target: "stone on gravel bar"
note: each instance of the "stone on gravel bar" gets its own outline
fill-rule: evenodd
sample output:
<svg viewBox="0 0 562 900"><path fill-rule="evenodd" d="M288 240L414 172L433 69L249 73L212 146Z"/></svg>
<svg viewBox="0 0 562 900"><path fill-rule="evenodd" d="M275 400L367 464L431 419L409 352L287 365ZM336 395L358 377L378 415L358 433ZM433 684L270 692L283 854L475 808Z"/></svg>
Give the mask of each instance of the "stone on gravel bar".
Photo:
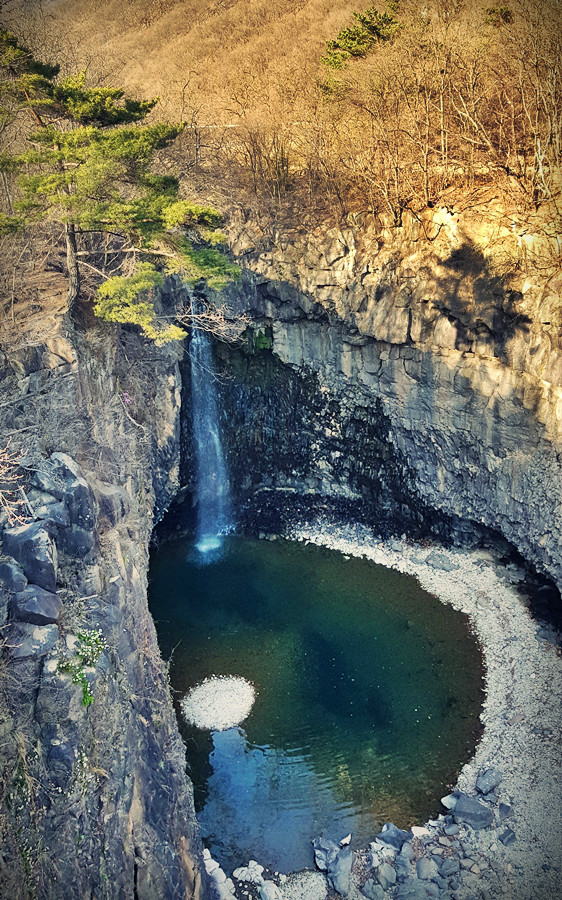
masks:
<svg viewBox="0 0 562 900"><path fill-rule="evenodd" d="M445 808L453 811L457 803L457 798L453 793L441 798L441 803Z"/></svg>
<svg viewBox="0 0 562 900"><path fill-rule="evenodd" d="M496 787L500 784L502 777L500 772L494 768L489 768L479 774L476 783L476 788L480 793L485 795L488 794Z"/></svg>
<svg viewBox="0 0 562 900"><path fill-rule="evenodd" d="M514 831L510 828L506 828L502 835L500 835L499 840L505 845L503 846L508 846L513 843L516 839L516 835Z"/></svg>
<svg viewBox="0 0 562 900"><path fill-rule="evenodd" d="M328 883L339 895L345 896L349 893L351 873L353 858L353 852L350 846L346 846L339 850L334 861L328 865L327 876Z"/></svg>
<svg viewBox="0 0 562 900"><path fill-rule="evenodd" d="M334 861L340 847L334 841L319 836L312 841L315 863L318 869L322 871L327 871L328 867Z"/></svg>
<svg viewBox="0 0 562 900"><path fill-rule="evenodd" d="M378 881L384 891L387 891L392 885L396 883L396 871L389 863L383 862L377 870L376 875Z"/></svg>
<svg viewBox="0 0 562 900"><path fill-rule="evenodd" d="M460 870L460 864L458 859L454 858L446 858L442 863L439 870L440 875L446 878L447 877L457 874Z"/></svg>
<svg viewBox="0 0 562 900"><path fill-rule="evenodd" d="M431 883L419 881L417 878L410 878L402 884L397 887L396 900L427 900L430 895L428 892L428 888Z"/></svg>
<svg viewBox="0 0 562 900"><path fill-rule="evenodd" d="M454 810L454 819L457 824L460 823L466 824L476 830L480 830L490 826L493 820L493 814L492 810L485 806L473 797L461 792Z"/></svg>
<svg viewBox="0 0 562 900"><path fill-rule="evenodd" d="M442 570L442 571L449 572L459 568L458 564L452 561L444 554L434 549L427 557L425 561L427 565L429 565L435 569Z"/></svg>
<svg viewBox="0 0 562 900"><path fill-rule="evenodd" d="M433 859L426 857L421 857L417 862L416 867L418 878L421 880L430 880L434 878L439 874L439 870L437 864Z"/></svg>
<svg viewBox="0 0 562 900"><path fill-rule="evenodd" d="M376 836L377 840L381 841L394 847L398 850L402 849L403 844L411 838L411 833L407 831L399 829L391 822L384 823L384 825L380 833Z"/></svg>
<svg viewBox="0 0 562 900"><path fill-rule="evenodd" d="M508 804L500 803L499 808L499 815L500 821L502 821L513 814L513 808Z"/></svg>
<svg viewBox="0 0 562 900"><path fill-rule="evenodd" d="M373 879L369 879L365 884L361 890L362 894L370 900L385 900L385 892L381 886L375 883Z"/></svg>

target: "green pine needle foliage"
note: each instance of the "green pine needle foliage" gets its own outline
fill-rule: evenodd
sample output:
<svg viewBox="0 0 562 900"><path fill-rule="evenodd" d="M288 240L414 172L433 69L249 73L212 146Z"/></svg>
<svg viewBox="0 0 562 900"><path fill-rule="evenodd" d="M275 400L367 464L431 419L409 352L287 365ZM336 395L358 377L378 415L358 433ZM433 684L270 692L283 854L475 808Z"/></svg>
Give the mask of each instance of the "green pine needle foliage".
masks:
<svg viewBox="0 0 562 900"><path fill-rule="evenodd" d="M353 12L355 23L339 32L336 38L327 42L327 51L321 62L334 69L341 69L345 67L350 59L364 57L378 44L391 40L397 33L401 27L394 15L397 3L387 3L389 10L381 13L372 5L363 12Z"/></svg>
<svg viewBox="0 0 562 900"><path fill-rule="evenodd" d="M185 337L185 330L171 324L159 323L152 300L166 273L178 273L188 284L203 281L217 290L240 273L219 249L227 240L219 230L221 215L214 209L179 197L178 179L150 171L155 153L170 144L182 131L182 124L141 124L157 101L137 101L127 97L119 87L88 87L85 71L57 80L58 68L40 62L8 32L0 28L0 109L4 105L7 112L0 111L0 130L28 109L39 127L28 136L29 148L17 156L0 155L0 172L18 175L19 196L14 205L14 215L0 215L0 235L47 221L71 227L77 240L82 233L96 232L110 234L116 239L113 254L124 254L123 260L138 259L135 270L129 275L113 275L100 286L94 306L97 315L108 321L139 325L143 334L160 344Z"/></svg>
<svg viewBox="0 0 562 900"><path fill-rule="evenodd" d="M162 345L171 341L183 339L186 335L185 330L173 325L162 325L158 322L151 294L154 288L163 286L164 279L162 274L152 263L140 262L131 276L114 276L103 283L98 290L94 305L94 313L106 321L138 325L145 336L155 341L156 345Z"/></svg>

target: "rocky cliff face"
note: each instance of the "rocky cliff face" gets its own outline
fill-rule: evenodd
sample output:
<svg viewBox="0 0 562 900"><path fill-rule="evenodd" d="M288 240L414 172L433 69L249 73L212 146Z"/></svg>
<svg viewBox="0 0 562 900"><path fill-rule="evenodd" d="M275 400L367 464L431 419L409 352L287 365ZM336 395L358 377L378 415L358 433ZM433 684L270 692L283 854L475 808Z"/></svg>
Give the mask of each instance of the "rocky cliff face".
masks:
<svg viewBox="0 0 562 900"><path fill-rule="evenodd" d="M2 383L3 430L25 447L26 493L34 517L23 525L4 526L0 567L1 657L0 685L2 797L0 827L2 850L0 893L9 898L203 898L206 894L201 872L202 860L185 760L152 621L146 602L148 544L154 522L177 489L180 398L177 351L148 348L136 336L97 325L63 334L9 355Z"/></svg>
<svg viewBox="0 0 562 900"><path fill-rule="evenodd" d="M266 338L277 358L291 368L290 388L277 390L262 404L254 398L262 389L258 378L247 388L246 403L257 405L251 428L257 428L254 456L260 456L260 442L273 456L278 442L281 477L274 475L274 463L262 484L290 485L386 507L388 498L408 494L407 506L417 520L433 511L454 521L493 529L514 545L527 560L562 583L560 540L562 521L562 335L561 279L537 236L526 235L495 206L458 213L445 209L430 211L424 219L410 218L401 230L378 228L339 232L288 241L279 236L272 247L262 250L250 228L239 228L233 244L247 271L242 287L232 291L232 303L255 314ZM296 456L285 462L276 417L287 427Z"/></svg>
<svg viewBox="0 0 562 900"><path fill-rule="evenodd" d="M234 247L245 268L243 280L228 292L231 304L250 311L256 320L246 344L236 349L218 345L225 438L236 495L253 527L282 528L285 511L317 512L324 503L336 503L344 516L365 520L390 532L447 537L489 528L504 536L524 557L562 584L559 538L562 522L562 358L559 277L552 272L524 275L523 251L532 253L534 244L506 223L441 209L394 232L373 228L285 240L282 236L262 250L249 229L238 229ZM146 598L149 536L178 488L192 478L188 415L182 414L179 353L148 348L134 334L89 322L63 335L57 315L50 337L25 341L3 362L0 403L3 433L26 448L26 492L34 514L28 525L4 528L2 551L0 714L2 893L11 897L67 898L69 884L78 898L204 898L200 849L184 758ZM180 418L183 422L185 454L180 478Z"/></svg>

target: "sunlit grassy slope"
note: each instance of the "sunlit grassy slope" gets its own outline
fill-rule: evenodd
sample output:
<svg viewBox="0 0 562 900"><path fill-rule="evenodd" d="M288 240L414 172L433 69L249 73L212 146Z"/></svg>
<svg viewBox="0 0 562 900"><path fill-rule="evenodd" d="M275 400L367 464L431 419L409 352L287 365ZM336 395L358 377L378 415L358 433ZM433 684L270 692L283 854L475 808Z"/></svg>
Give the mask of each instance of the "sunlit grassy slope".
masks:
<svg viewBox="0 0 562 900"><path fill-rule="evenodd" d="M91 73L116 82L137 94L161 97L161 109L173 116L181 113L187 120L194 111L201 120L226 122L235 118L242 105L254 103L254 90L259 81L262 97L264 83L270 85L272 100L277 103L285 85L305 82L317 66L325 44L346 22L357 5L349 0L47 0L40 5L32 0L18 0L10 4L5 15L19 32L29 34L35 47L41 43L41 32L47 32L47 43L59 58L63 50L70 68L87 65Z"/></svg>

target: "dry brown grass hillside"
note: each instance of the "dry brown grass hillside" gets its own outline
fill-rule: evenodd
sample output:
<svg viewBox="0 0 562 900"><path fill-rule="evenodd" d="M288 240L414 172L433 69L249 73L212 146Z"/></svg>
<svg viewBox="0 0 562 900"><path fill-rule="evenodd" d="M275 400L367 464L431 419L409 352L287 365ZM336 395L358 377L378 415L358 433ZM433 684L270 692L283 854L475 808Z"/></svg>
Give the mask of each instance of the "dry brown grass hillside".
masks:
<svg viewBox="0 0 562 900"><path fill-rule="evenodd" d="M562 6L557 0L454 0L400 0L397 4L376 0L378 10L391 10L401 23L392 38L338 72L321 63L327 41L354 22L352 13L370 4L351 0L5 0L1 17L41 57L62 62L64 72L86 67L91 80L121 85L138 97L160 96L157 115L189 124L178 143L172 165L190 191L198 191L223 207L240 206L297 222L385 214L399 227L404 210L416 212L452 196L465 197L493 186L510 207L531 215L546 206L543 218L551 241L560 232L562 133Z"/></svg>
<svg viewBox="0 0 562 900"><path fill-rule="evenodd" d="M125 86L130 91L145 97L157 95L161 98L161 109L174 118L197 109L201 122L235 122L241 101L252 102L252 89L259 80L262 103L269 93L273 103L311 78L327 40L344 25L357 5L349 0L43 0L18 0L7 4L2 17L36 49L42 44L58 59L66 59L68 67L87 66L94 79L101 77Z"/></svg>

